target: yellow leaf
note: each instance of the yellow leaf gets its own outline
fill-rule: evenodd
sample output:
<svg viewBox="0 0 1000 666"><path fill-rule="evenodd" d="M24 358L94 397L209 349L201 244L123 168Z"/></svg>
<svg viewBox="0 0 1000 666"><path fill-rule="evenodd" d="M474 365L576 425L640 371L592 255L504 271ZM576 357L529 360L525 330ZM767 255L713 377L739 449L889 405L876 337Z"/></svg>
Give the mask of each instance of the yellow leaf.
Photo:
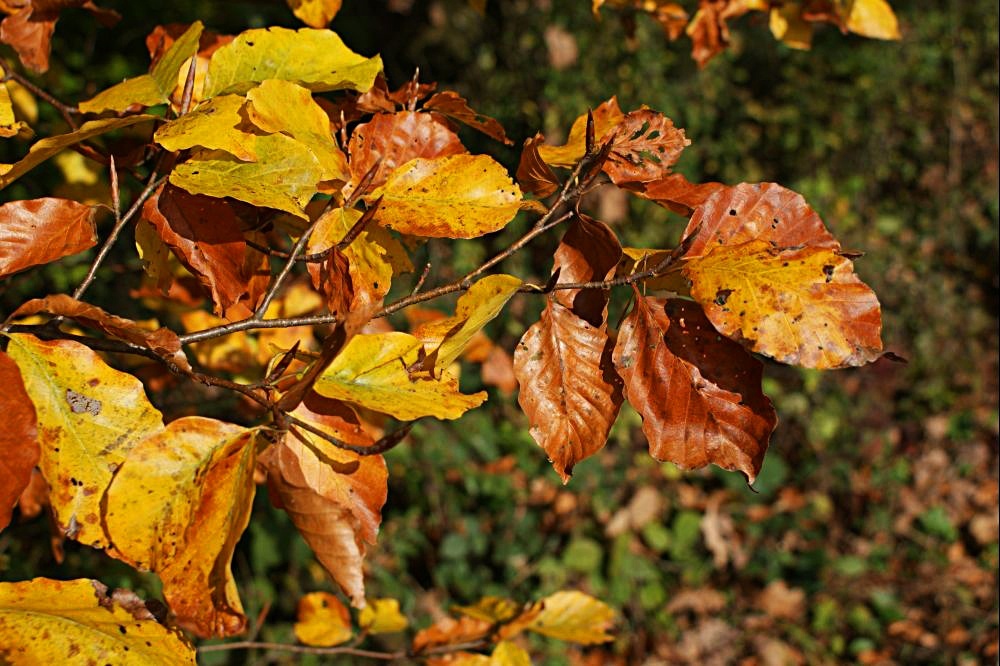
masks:
<svg viewBox="0 0 1000 666"><path fill-rule="evenodd" d="M551 146L542 144L537 147L539 154L543 161L550 165L569 168L574 166L584 155L586 151L586 136L587 114L583 114L574 121L565 144L561 146ZM623 120L624 116L615 96L593 110L595 140L599 146L603 138Z"/></svg>
<svg viewBox="0 0 1000 666"><path fill-rule="evenodd" d="M113 547L109 553L138 568L154 570L163 582L163 594L182 626L201 636L226 636L241 632L246 622L230 567L234 548L249 520L254 493L255 433L242 427L202 417L187 417L171 422L166 429L138 443L123 462L107 492L104 518Z"/></svg>
<svg viewBox="0 0 1000 666"><path fill-rule="evenodd" d="M506 598L491 596L487 596L482 598L472 606L456 606L453 610L471 617L493 623L504 623L516 616L522 609L522 605Z"/></svg>
<svg viewBox="0 0 1000 666"><path fill-rule="evenodd" d="M422 158L414 159L393 171L384 185L369 195L369 199L384 197L375 218L380 224L403 233L428 237L473 238L501 229L515 216L520 207L522 193L503 167L489 156L462 154L430 159Z"/></svg>
<svg viewBox="0 0 1000 666"><path fill-rule="evenodd" d="M286 0L296 17L311 28L325 28L333 19L341 8L342 0Z"/></svg>
<svg viewBox="0 0 1000 666"><path fill-rule="evenodd" d="M218 151L201 154L176 167L169 177L171 183L193 194L202 194L219 198L230 197L258 206L262 206L284 211L302 218L308 218L303 209L316 192L316 185L322 178L322 169L312 152L303 144L280 133L257 137L255 145L258 162L242 162L227 154Z"/></svg>
<svg viewBox="0 0 1000 666"><path fill-rule="evenodd" d="M22 121L16 121L13 103L6 82L0 82L0 137L7 138L24 134L30 137L31 131L27 124Z"/></svg>
<svg viewBox="0 0 1000 666"><path fill-rule="evenodd" d="M395 599L387 598L369 600L366 606L360 612L358 622L360 627L371 634L395 633L405 630L408 625L408 619L400 613L399 602Z"/></svg>
<svg viewBox="0 0 1000 666"><path fill-rule="evenodd" d="M529 654L522 648L509 641L500 641L495 647L490 657L489 666L530 666L531 662Z"/></svg>
<svg viewBox="0 0 1000 666"><path fill-rule="evenodd" d="M136 248L139 256L143 263L143 268L146 273L154 282L157 288L165 292L170 286L173 281L173 268L169 249L149 222L144 219L139 219L136 223L134 232Z"/></svg>
<svg viewBox="0 0 1000 666"><path fill-rule="evenodd" d="M128 79L79 104L80 111L84 113L99 113L110 110L121 112L134 104L150 106L166 103L175 86L176 80L183 65L195 55L203 27L201 22L195 21L181 37L177 39L152 69L151 73Z"/></svg>
<svg viewBox="0 0 1000 666"><path fill-rule="evenodd" d="M561 591L547 597L536 603L533 609L526 611L526 615L537 612L524 629L558 639L581 644L592 644L606 642L614 639L607 631L612 623L614 614L611 608L599 600L578 591Z"/></svg>
<svg viewBox="0 0 1000 666"><path fill-rule="evenodd" d="M298 620L294 626L294 632L299 641L311 646L328 647L340 644L350 639L352 635L350 615L348 610L335 595L325 592L315 592L304 595L298 602L297 616Z"/></svg>
<svg viewBox="0 0 1000 666"><path fill-rule="evenodd" d="M318 393L390 415L402 420L413 420L427 415L442 419L454 419L485 401L486 392L468 395L458 392L458 380L446 372L434 377L424 375L412 378L406 368L417 363L422 344L416 337L399 331L379 334L360 334L355 336L321 376L314 387Z"/></svg>
<svg viewBox="0 0 1000 666"><path fill-rule="evenodd" d="M11 100L15 116L30 124L36 123L38 119L38 105L37 101L30 91L14 80L9 80L5 84L8 90Z"/></svg>
<svg viewBox="0 0 1000 666"><path fill-rule="evenodd" d="M42 139L33 144L26 156L14 164L0 164L0 189L4 188L38 165L66 148L105 133L144 122L155 120L157 116L149 115L136 115L120 118L109 118L90 121L83 124L78 130L65 134Z"/></svg>
<svg viewBox="0 0 1000 666"><path fill-rule="evenodd" d="M822 247L774 248L769 241L755 240L735 245L720 245L705 255L686 259L683 272L692 283L691 295L700 303L715 328L728 337L741 341L753 351L768 355L781 362L819 369L861 365L881 355L881 314L875 294L854 275L852 262L835 249Z"/></svg>
<svg viewBox="0 0 1000 666"><path fill-rule="evenodd" d="M154 140L168 150L177 151L197 147L222 150L244 161L256 161L255 143L258 137L240 128L244 121L241 111L245 103L245 98L237 95L225 95L216 97L201 104L189 113L166 123L159 128L154 135Z"/></svg>
<svg viewBox="0 0 1000 666"><path fill-rule="evenodd" d="M34 666L40 664L114 664L124 666L178 666L195 664L195 651L179 633L159 623L134 594L120 590L109 596L106 587L97 581L82 579L66 581L37 578L29 581L0 584L0 662L14 666Z"/></svg>
<svg viewBox="0 0 1000 666"><path fill-rule="evenodd" d="M323 170L322 180L348 180L348 170L346 157L334 141L331 133L329 117L313 99L310 90L285 80L272 79L263 82L247 93L248 104L247 112L253 124L268 133L284 133L307 146L318 160Z"/></svg>
<svg viewBox="0 0 1000 666"><path fill-rule="evenodd" d="M800 3L789 3L779 7L771 8L769 18L769 26L774 38L782 42L791 48L806 50L810 49L813 32L813 25L803 19L801 14L802 10Z"/></svg>
<svg viewBox="0 0 1000 666"><path fill-rule="evenodd" d="M429 352L437 350L436 367L447 368L460 356L474 335L499 314L501 310L522 284L521 280L513 276L500 274L486 277L473 284L467 292L457 301L455 316L429 322L416 329L414 333L428 348Z"/></svg>
<svg viewBox="0 0 1000 666"><path fill-rule="evenodd" d="M117 468L122 464L131 448L147 436L163 430L161 414L147 400L141 382L136 378L108 367L100 357L88 347L72 341L42 341L30 335L9 335L8 353L18 365L27 391L37 410L39 441L42 451L39 467L51 488L50 499L59 526L69 537L97 548L108 547L109 541L101 525L101 499Z"/></svg>
<svg viewBox="0 0 1000 666"><path fill-rule="evenodd" d="M244 31L235 40L214 53L210 62L203 95L206 99L225 92L245 92L266 79L280 79L295 82L315 92L346 89L364 92L371 88L377 75L382 69L382 61L378 55L366 58L348 49L338 35L332 31L304 28L297 31L278 27Z"/></svg>
<svg viewBox="0 0 1000 666"><path fill-rule="evenodd" d="M847 27L850 31L863 36L871 38L889 40L900 40L900 36L897 19L889 3L884 0L854 0L850 4L849 14L847 20Z"/></svg>

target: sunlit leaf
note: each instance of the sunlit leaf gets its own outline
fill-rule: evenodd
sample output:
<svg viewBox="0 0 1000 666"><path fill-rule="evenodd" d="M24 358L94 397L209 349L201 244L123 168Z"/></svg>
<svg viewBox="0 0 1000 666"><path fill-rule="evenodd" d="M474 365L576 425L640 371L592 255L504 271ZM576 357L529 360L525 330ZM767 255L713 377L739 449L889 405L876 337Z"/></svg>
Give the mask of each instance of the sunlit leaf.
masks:
<svg viewBox="0 0 1000 666"><path fill-rule="evenodd" d="M0 431L0 467L4 481L0 488L0 531L9 524L13 507L31 480L33 470L39 459L40 449L36 440L38 429L35 409L25 388L16 362L4 352L0 352L0 384L5 388L0 394L0 411L3 415L4 426Z"/></svg>
<svg viewBox="0 0 1000 666"><path fill-rule="evenodd" d="M222 150L242 160L255 161L257 156L255 148L257 136L248 131L247 124L241 112L246 102L244 97L236 95L222 95L202 103L188 113L164 124L154 133L154 140L169 151L177 151L197 147Z"/></svg>
<svg viewBox="0 0 1000 666"><path fill-rule="evenodd" d="M0 138L8 138L16 136L31 137L31 131L26 122L16 120L14 105L6 82L0 82Z"/></svg>
<svg viewBox="0 0 1000 666"><path fill-rule="evenodd" d="M382 65L380 56L365 58L347 48L339 36L332 31L304 28L297 31L278 27L244 31L231 43L215 52L211 59L203 93L205 98L228 92L245 92L257 84L268 79L280 79L296 83L316 92L345 89L364 91L370 89Z"/></svg>
<svg viewBox="0 0 1000 666"><path fill-rule="evenodd" d="M541 134L537 134L525 141L516 175L518 183L527 191L541 198L547 197L557 190L560 183L549 165L544 162L539 153L539 146L544 142L544 138Z"/></svg>
<svg viewBox="0 0 1000 666"><path fill-rule="evenodd" d="M29 334L11 334L7 352L19 367L24 384L38 415L38 440L42 450L40 467L51 488L51 503L61 530L69 537L99 549L110 544L101 525L101 499L116 470L139 441L163 429L161 414L147 401L140 379L108 367L95 352L76 342L66 340L42 341Z"/></svg>
<svg viewBox="0 0 1000 666"><path fill-rule="evenodd" d="M513 143L507 136L503 128L497 120L473 110L465 99L451 91L445 91L433 95L423 104L423 108L446 116L471 127L502 143L509 145Z"/></svg>
<svg viewBox="0 0 1000 666"><path fill-rule="evenodd" d="M31 200L8 202L0 206L0 278L30 267L47 263L88 249L96 244L95 208L71 200L54 198L43 198Z"/></svg>
<svg viewBox="0 0 1000 666"><path fill-rule="evenodd" d="M307 25L313 28L324 28L330 23L340 10L343 0L285 0L297 18Z"/></svg>
<svg viewBox="0 0 1000 666"><path fill-rule="evenodd" d="M374 199L382 195L383 199L375 218L380 224L406 234L429 237L473 238L501 229L514 217L520 208L522 196L520 189L510 178L505 169L493 159L484 155L456 155L432 159L414 159L391 173L386 184L369 195Z"/></svg>
<svg viewBox="0 0 1000 666"><path fill-rule="evenodd" d="M504 597L486 596L470 606L457 606L452 609L467 616L493 623L502 623L512 619L522 611L522 605Z"/></svg>
<svg viewBox="0 0 1000 666"><path fill-rule="evenodd" d="M401 614L398 600L391 598L370 599L367 605L360 612L358 620L359 626L371 634L377 634L396 633L405 630L409 624L407 618Z"/></svg>
<svg viewBox="0 0 1000 666"><path fill-rule="evenodd" d="M295 635L301 642L311 646L328 647L340 644L350 639L353 635L349 611L336 596L326 592L312 592L299 599L297 611L297 621L294 626Z"/></svg>
<svg viewBox="0 0 1000 666"><path fill-rule="evenodd" d="M573 167L584 155L586 151L586 138L587 114L583 114L574 121L565 144L561 146L538 145L539 156L549 165L561 167ZM610 131L622 121L624 117L615 96L593 109L594 127L594 135L599 145L604 141Z"/></svg>
<svg viewBox="0 0 1000 666"><path fill-rule="evenodd" d="M601 601L579 591L560 591L543 599L535 604L534 610L539 610L525 627L525 629L557 639L586 645L611 641L614 637L608 633L614 618L614 611ZM532 614L531 609L525 614Z"/></svg>
<svg viewBox="0 0 1000 666"><path fill-rule="evenodd" d="M683 131L673 125L673 121L662 114L649 110L640 110L628 113L616 127L612 136L612 148L603 168L614 183L655 181L669 174L684 148L690 144Z"/></svg>
<svg viewBox="0 0 1000 666"><path fill-rule="evenodd" d="M489 666L531 666L531 661L529 654L522 648L509 641L499 641L490 656Z"/></svg>
<svg viewBox="0 0 1000 666"><path fill-rule="evenodd" d="M896 17L889 3L884 0L852 0L849 4L850 8L847 20L847 26L850 31L866 37L888 40L897 40L901 38Z"/></svg>
<svg viewBox="0 0 1000 666"><path fill-rule="evenodd" d="M778 40L792 48L803 50L807 50L811 48L813 32L813 27L811 23L804 20L801 14L802 8L801 3L793 2L779 7L775 7L770 10L769 21L769 27L773 36Z"/></svg>
<svg viewBox="0 0 1000 666"><path fill-rule="evenodd" d="M467 643L479 640L489 634L493 626L490 622L470 617L463 617L457 620L450 617L445 617L428 627L417 632L412 641L412 651L418 654L441 646Z"/></svg>
<svg viewBox="0 0 1000 666"><path fill-rule="evenodd" d="M109 596L106 587L97 581L82 579L64 581L36 578L29 581L0 584L0 660L13 666L34 666L38 664L109 663L125 666L192 666L196 663L194 649L179 633L159 623L133 593L120 590Z"/></svg>
<svg viewBox="0 0 1000 666"><path fill-rule="evenodd" d="M11 15L5 18L0 26L0 41L10 45L17 53L22 64L38 74L48 70L52 36L62 9L79 7L90 12L105 26L112 26L120 17L116 12L98 7L93 0L14 0L6 9Z"/></svg>

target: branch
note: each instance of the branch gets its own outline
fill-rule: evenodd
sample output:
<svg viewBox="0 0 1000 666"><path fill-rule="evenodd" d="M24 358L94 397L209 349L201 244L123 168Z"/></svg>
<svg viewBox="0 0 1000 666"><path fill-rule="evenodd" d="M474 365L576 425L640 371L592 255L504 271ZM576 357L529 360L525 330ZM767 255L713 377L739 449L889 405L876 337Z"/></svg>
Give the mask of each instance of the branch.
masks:
<svg viewBox="0 0 1000 666"><path fill-rule="evenodd" d="M18 83L34 95L40 98L56 109L73 131L78 129L79 125L73 116L80 113L78 108L64 103L33 83L14 69L6 59L0 59L0 66L4 70L3 81L12 80Z"/></svg>
<svg viewBox="0 0 1000 666"><path fill-rule="evenodd" d="M198 652L202 653L232 650L252 650L256 649L279 650L301 654L324 655L346 655L388 661L392 661L404 658L408 655L405 651L391 652L383 652L367 650L351 647L314 647L277 643L249 641L236 642L202 646L198 648Z"/></svg>

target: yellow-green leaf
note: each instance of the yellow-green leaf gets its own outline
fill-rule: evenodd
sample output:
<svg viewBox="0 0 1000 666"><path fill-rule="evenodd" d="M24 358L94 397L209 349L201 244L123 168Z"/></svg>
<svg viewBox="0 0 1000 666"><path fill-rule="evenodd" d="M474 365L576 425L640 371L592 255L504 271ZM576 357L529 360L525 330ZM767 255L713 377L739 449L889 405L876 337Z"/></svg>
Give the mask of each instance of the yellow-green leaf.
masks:
<svg viewBox="0 0 1000 666"><path fill-rule="evenodd" d="M454 316L428 322L414 331L414 335L427 345L429 353L437 350L436 366L440 368L446 368L459 357L474 335L499 314L505 305L522 284L521 280L513 276L501 274L486 277L473 284L467 292L458 300Z"/></svg>
<svg viewBox="0 0 1000 666"><path fill-rule="evenodd" d="M850 31L863 36L871 38L889 40L899 40L900 36L897 19L889 3L884 0L854 0L850 3L850 8L847 20L847 27Z"/></svg>
<svg viewBox="0 0 1000 666"><path fill-rule="evenodd" d="M325 592L313 592L300 597L297 610L297 621L294 626L294 632L299 641L311 646L330 647L343 643L353 636L349 611L335 595Z"/></svg>
<svg viewBox="0 0 1000 666"><path fill-rule="evenodd" d="M417 364L423 347L419 339L406 333L391 332L379 334L360 334L355 336L321 376L314 387L318 393L390 415L402 420L413 420L427 415L442 419L454 419L485 401L486 392L467 395L459 392L457 379L446 372L431 377L427 372L412 377L406 368Z"/></svg>
<svg viewBox="0 0 1000 666"><path fill-rule="evenodd" d="M370 599L364 608L360 611L358 621L359 626L371 634L395 633L405 630L409 624L407 618L401 614L398 600L391 598Z"/></svg>
<svg viewBox="0 0 1000 666"><path fill-rule="evenodd" d="M500 641L495 647L491 654L489 662L490 666L531 666L530 655L524 649L509 641Z"/></svg>
<svg viewBox="0 0 1000 666"><path fill-rule="evenodd" d="M346 47L340 37L332 31L304 28L297 31L278 27L244 31L234 41L215 52L210 61L203 96L207 98L226 92L245 92L266 79L281 79L297 83L313 91L325 91L345 89L367 91L373 85L376 75L383 69L380 56L365 58Z"/></svg>
<svg viewBox="0 0 1000 666"><path fill-rule="evenodd" d="M120 118L109 118L90 121L83 124L78 130L65 134L42 139L33 144L27 155L14 164L0 164L0 189L4 188L38 165L66 148L107 132L141 123L155 120L157 116L147 115L136 115Z"/></svg>
<svg viewBox="0 0 1000 666"><path fill-rule="evenodd" d="M84 113L98 113L110 110L121 112L134 104L145 106L152 106L168 102L171 93L176 85L178 73L181 67L196 54L203 26L200 21L195 21L181 37L176 40L148 74L126 80L103 91L92 98L79 104L80 111Z"/></svg>
<svg viewBox="0 0 1000 666"><path fill-rule="evenodd" d="M614 611L600 600L578 591L560 591L541 600L536 605L540 610L527 625L526 629L544 635L566 641L583 644L590 644L606 642L614 638L607 632L614 620Z"/></svg>
<svg viewBox="0 0 1000 666"><path fill-rule="evenodd" d="M73 341L42 341L29 334L11 335L7 352L18 364L27 392L35 406L38 418L38 440L42 450L40 468L51 489L50 500L60 528L70 537L97 548L108 547L109 541L101 525L101 499L115 471L123 462L132 448L145 437L163 430L161 414L147 400L141 383L136 377L111 369L92 349Z"/></svg>
<svg viewBox="0 0 1000 666"><path fill-rule="evenodd" d="M257 137L255 145L258 162L243 162L225 153L218 151L201 154L176 167L169 177L171 183L194 194L202 194L219 198L230 197L258 206L262 206L284 211L304 219L308 217L303 209L316 192L316 185L322 178L322 169L312 152L303 144L280 133Z"/></svg>
<svg viewBox="0 0 1000 666"><path fill-rule="evenodd" d="M380 224L406 234L429 237L473 238L501 229L515 216L521 206L522 192L503 167L489 156L463 154L429 159L417 157L392 172L383 186L375 190L368 198L373 199L383 196L383 200L375 218Z"/></svg>
<svg viewBox="0 0 1000 666"><path fill-rule="evenodd" d="M168 150L176 151L197 147L222 150L233 155L241 160L250 161L256 160L255 147L257 136L241 129L240 125L246 122L240 112L245 103L245 99L237 95L226 95L216 97L201 104L189 113L166 123L159 128L154 135L154 140Z"/></svg>
<svg viewBox="0 0 1000 666"><path fill-rule="evenodd" d="M820 369L862 365L881 355L881 314L876 296L853 272L852 262L835 249L822 247L774 248L769 241L755 240L735 245L720 245L705 255L685 260L684 275L692 281L691 295L701 304L714 327L725 335L741 342L753 351L768 355L781 362Z"/></svg>
<svg viewBox="0 0 1000 666"><path fill-rule="evenodd" d="M159 623L133 593L120 591L108 596L106 587L97 581L82 579L65 581L37 578L29 581L0 584L0 662L14 666L35 666L41 664L114 664L122 666L178 666L195 664L195 650L179 633Z"/></svg>
<svg viewBox="0 0 1000 666"><path fill-rule="evenodd" d="M271 79L263 82L246 94L250 103L247 108L248 115L253 124L268 133L284 133L304 144L313 152L323 169L322 180L348 180L348 170L346 158L333 139L328 115L313 99L310 90L286 80Z"/></svg>

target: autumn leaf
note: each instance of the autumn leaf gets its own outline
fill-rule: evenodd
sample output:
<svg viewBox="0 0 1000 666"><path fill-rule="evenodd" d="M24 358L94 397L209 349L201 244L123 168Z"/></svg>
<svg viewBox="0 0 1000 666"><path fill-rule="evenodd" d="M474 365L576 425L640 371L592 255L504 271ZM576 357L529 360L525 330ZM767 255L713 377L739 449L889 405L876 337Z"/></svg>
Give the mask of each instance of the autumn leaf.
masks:
<svg viewBox="0 0 1000 666"><path fill-rule="evenodd" d="M313 28L324 28L330 23L340 10L343 0L286 0L294 15L307 25Z"/></svg>
<svg viewBox="0 0 1000 666"><path fill-rule="evenodd" d="M484 155L455 155L431 159L416 158L392 172L384 185L369 195L370 199L383 198L375 219L381 224L403 233L427 237L474 238L503 228L516 214L520 208L522 196L520 189L510 178L505 169L493 159Z"/></svg>
<svg viewBox="0 0 1000 666"><path fill-rule="evenodd" d="M486 392L467 395L459 392L457 379L445 371L434 377L428 376L412 377L406 369L417 363L423 346L420 340L412 335L399 332L360 334L353 337L316 382L315 390L322 395L387 414L401 420L413 420L427 415L442 419L454 419L485 401Z"/></svg>
<svg viewBox="0 0 1000 666"><path fill-rule="evenodd" d="M495 624L504 623L519 615L522 610L522 605L504 597L486 596L470 606L455 606L453 610L467 616Z"/></svg>
<svg viewBox="0 0 1000 666"><path fill-rule="evenodd" d="M110 110L120 112L124 111L134 104L148 107L169 102L170 94L175 88L179 70L196 54L203 26L200 21L195 21L187 30L166 52L153 66L150 73L124 81L79 104L80 111L84 113L99 113Z"/></svg>
<svg viewBox="0 0 1000 666"><path fill-rule="evenodd" d="M257 161L256 144L257 136L251 130L242 112L247 100L243 97L238 95L222 95L201 103L188 113L163 124L154 134L154 140L169 151L177 151L198 147L213 150L222 150L241 160L248 161Z"/></svg>
<svg viewBox="0 0 1000 666"><path fill-rule="evenodd" d="M672 462L684 469L694 469L713 463L725 469L742 471L753 482L760 470L769 438L777 420L772 405L761 390L762 365L738 344L718 336L697 304L678 299L665 300L645 297L636 291L633 310L622 324L614 353L615 366L625 385L625 396L643 418L643 431L648 441L651 455L658 460Z"/></svg>
<svg viewBox="0 0 1000 666"><path fill-rule="evenodd" d="M4 482L0 487L0 531L10 523L13 508L31 480L33 470L39 459L40 451L37 439L37 419L35 409L26 390L16 361L0 350L0 383L5 389L0 395L0 411L4 416L5 427L0 430L0 467L3 471Z"/></svg>
<svg viewBox="0 0 1000 666"><path fill-rule="evenodd" d="M8 138L16 136L23 138L29 138L34 134L26 122L16 119L14 105L6 82L0 82L0 138Z"/></svg>
<svg viewBox="0 0 1000 666"><path fill-rule="evenodd" d="M48 70L52 36L60 13L64 8L79 7L91 12L106 28L112 25L120 18L116 12L100 8L91 0L57 0L53 1L33 0L26 2L17 2L12 9L13 13L0 23L0 41L9 45L16 51L22 64L37 73L42 73Z"/></svg>
<svg viewBox="0 0 1000 666"><path fill-rule="evenodd" d="M299 599L297 611L297 621L294 626L294 632L299 641L311 646L322 647L329 647L343 643L352 637L351 620L349 612L336 596L326 592L312 592Z"/></svg>
<svg viewBox="0 0 1000 666"><path fill-rule="evenodd" d="M195 67L194 81L191 91L191 103L196 105L204 99L203 90L211 56L220 48L233 41L234 35L221 35L212 31L204 30L199 40L197 52L194 59ZM154 67L175 42L189 28L189 24L174 23L166 25L157 25L146 37L146 47ZM178 72L170 96L170 101L174 111L180 111L187 82L188 68L182 66Z"/></svg>
<svg viewBox="0 0 1000 666"><path fill-rule="evenodd" d="M558 271L557 285L603 281L613 276L622 254L621 246L615 234L606 224L582 214L576 214L554 254L554 272ZM594 326L606 328L604 324L610 291L603 289L575 289L559 289L553 292L557 301Z"/></svg>
<svg viewBox="0 0 1000 666"><path fill-rule="evenodd" d="M228 636L241 632L247 623L230 568L234 548L249 520L254 493L255 433L236 425L202 417L185 417L169 423L165 429L139 442L128 454L107 491L103 516L112 545L109 553L138 568L155 571L163 583L163 594L180 625L200 636Z"/></svg>
<svg viewBox="0 0 1000 666"><path fill-rule="evenodd" d="M530 666L531 662L529 654L524 649L509 641L499 641L490 656L489 662L490 666Z"/></svg>
<svg viewBox="0 0 1000 666"><path fill-rule="evenodd" d="M13 666L66 663L119 664L123 666L179 666L196 664L195 651L182 635L158 622L135 594L121 589L109 596L106 587L97 581L82 579L62 581L36 577L28 582L0 582L0 660Z"/></svg>
<svg viewBox="0 0 1000 666"><path fill-rule="evenodd" d="M33 266L45 264L93 247L97 241L95 224L96 208L69 200L56 198L42 198L32 200L8 202L0 206L0 278L4 277Z"/></svg>
<svg viewBox="0 0 1000 666"><path fill-rule="evenodd" d="M566 143L561 146L538 145L538 151L543 161L552 166L571 168L586 154L586 142L587 114L581 114L572 125ZM604 143L608 134L625 118L615 96L593 109L592 113L594 121L594 136L599 144Z"/></svg>
<svg viewBox="0 0 1000 666"><path fill-rule="evenodd" d="M368 604L360 611L358 621L359 626L370 634L398 633L406 629L409 623L406 617L401 614L398 600L390 598L370 599Z"/></svg>
<svg viewBox="0 0 1000 666"><path fill-rule="evenodd" d="M442 157L468 153L458 136L445 124L430 114L410 111L402 111L395 113L378 113L368 122L360 124L352 131L349 146L351 180L346 192L351 194L368 175L371 169L377 168L368 186L369 190L382 186L391 173L411 160L419 157L428 158Z"/></svg>
<svg viewBox="0 0 1000 666"><path fill-rule="evenodd" d="M423 103L423 109L441 114L477 130L496 140L508 145L513 143L507 136L501 124L495 119L475 111L469 106L467 101L456 93L451 91L445 91L433 95Z"/></svg>
<svg viewBox="0 0 1000 666"><path fill-rule="evenodd" d="M723 184L714 182L696 184L689 181L682 175L673 173L645 184L635 183L628 183L621 185L626 189L644 198L652 200L658 204L675 212L680 215L687 216L691 215L692 210L703 204L707 199L721 189L728 189Z"/></svg>
<svg viewBox="0 0 1000 666"><path fill-rule="evenodd" d="M445 617L428 627L417 632L413 639L411 649L414 654L418 655L438 647L472 642L480 640L489 634L493 626L490 622L470 617L463 617L457 620L450 617Z"/></svg>
<svg viewBox="0 0 1000 666"><path fill-rule="evenodd" d="M607 633L614 619L614 611L601 601L579 591L560 591L539 601L530 609L525 612L525 616L531 619L523 625L523 629L562 640L587 645L611 641L614 637ZM511 625L522 624L515 619Z"/></svg>
<svg viewBox="0 0 1000 666"><path fill-rule="evenodd" d="M887 0L854 0L848 4L850 8L846 23L848 30L857 34L871 38L887 40L899 40L901 36L899 31L897 19Z"/></svg>
<svg viewBox="0 0 1000 666"><path fill-rule="evenodd" d="M141 123L153 121L157 117L150 115L133 115L120 118L110 118L88 121L72 132L42 139L31 146L27 155L14 164L0 164L0 189L3 189L35 167L65 149L99 135Z"/></svg>
<svg viewBox="0 0 1000 666"><path fill-rule="evenodd" d="M780 362L821 369L862 365L879 357L882 353L880 308L875 294L854 275L852 261L837 250L824 247L774 247L766 240L753 240L741 244L717 246L705 255L686 259L683 272L692 283L691 294L703 307L712 324L723 334L740 341L751 350L770 356Z"/></svg>
<svg viewBox="0 0 1000 666"><path fill-rule="evenodd" d="M163 429L161 414L147 401L141 382L135 377L108 367L95 352L81 344L69 340L42 341L28 334L11 334L7 352L19 367L25 388L37 412L39 441L42 450L40 467L51 488L51 503L60 529L69 537L96 548L108 547L109 541L102 527L101 497L131 449L141 440Z"/></svg>
<svg viewBox="0 0 1000 666"><path fill-rule="evenodd" d="M640 110L627 113L616 127L611 138L612 147L603 169L615 184L630 182L651 182L666 176L686 146L690 145L690 140L685 138L683 130L674 127L673 121L662 114L651 110Z"/></svg>
<svg viewBox="0 0 1000 666"><path fill-rule="evenodd" d="M244 93L257 84L269 79L279 79L296 83L315 92L348 89L362 92L371 88L377 73L383 69L380 56L365 58L347 48L337 34L329 30L304 28L297 31L278 27L244 31L234 41L215 52L210 61L203 96L209 98L221 93ZM282 54L276 59L273 54Z"/></svg>
<svg viewBox="0 0 1000 666"><path fill-rule="evenodd" d="M769 27L773 37L791 48L806 50L811 48L813 32L813 25L802 17L802 6L798 3L791 3L786 5L771 8L769 18Z"/></svg>
<svg viewBox="0 0 1000 666"><path fill-rule="evenodd" d="M527 191L540 198L547 197L556 191L561 184L549 165L544 162L539 153L539 146L544 143L544 138L540 133L526 140L523 147L516 175L518 183Z"/></svg>

